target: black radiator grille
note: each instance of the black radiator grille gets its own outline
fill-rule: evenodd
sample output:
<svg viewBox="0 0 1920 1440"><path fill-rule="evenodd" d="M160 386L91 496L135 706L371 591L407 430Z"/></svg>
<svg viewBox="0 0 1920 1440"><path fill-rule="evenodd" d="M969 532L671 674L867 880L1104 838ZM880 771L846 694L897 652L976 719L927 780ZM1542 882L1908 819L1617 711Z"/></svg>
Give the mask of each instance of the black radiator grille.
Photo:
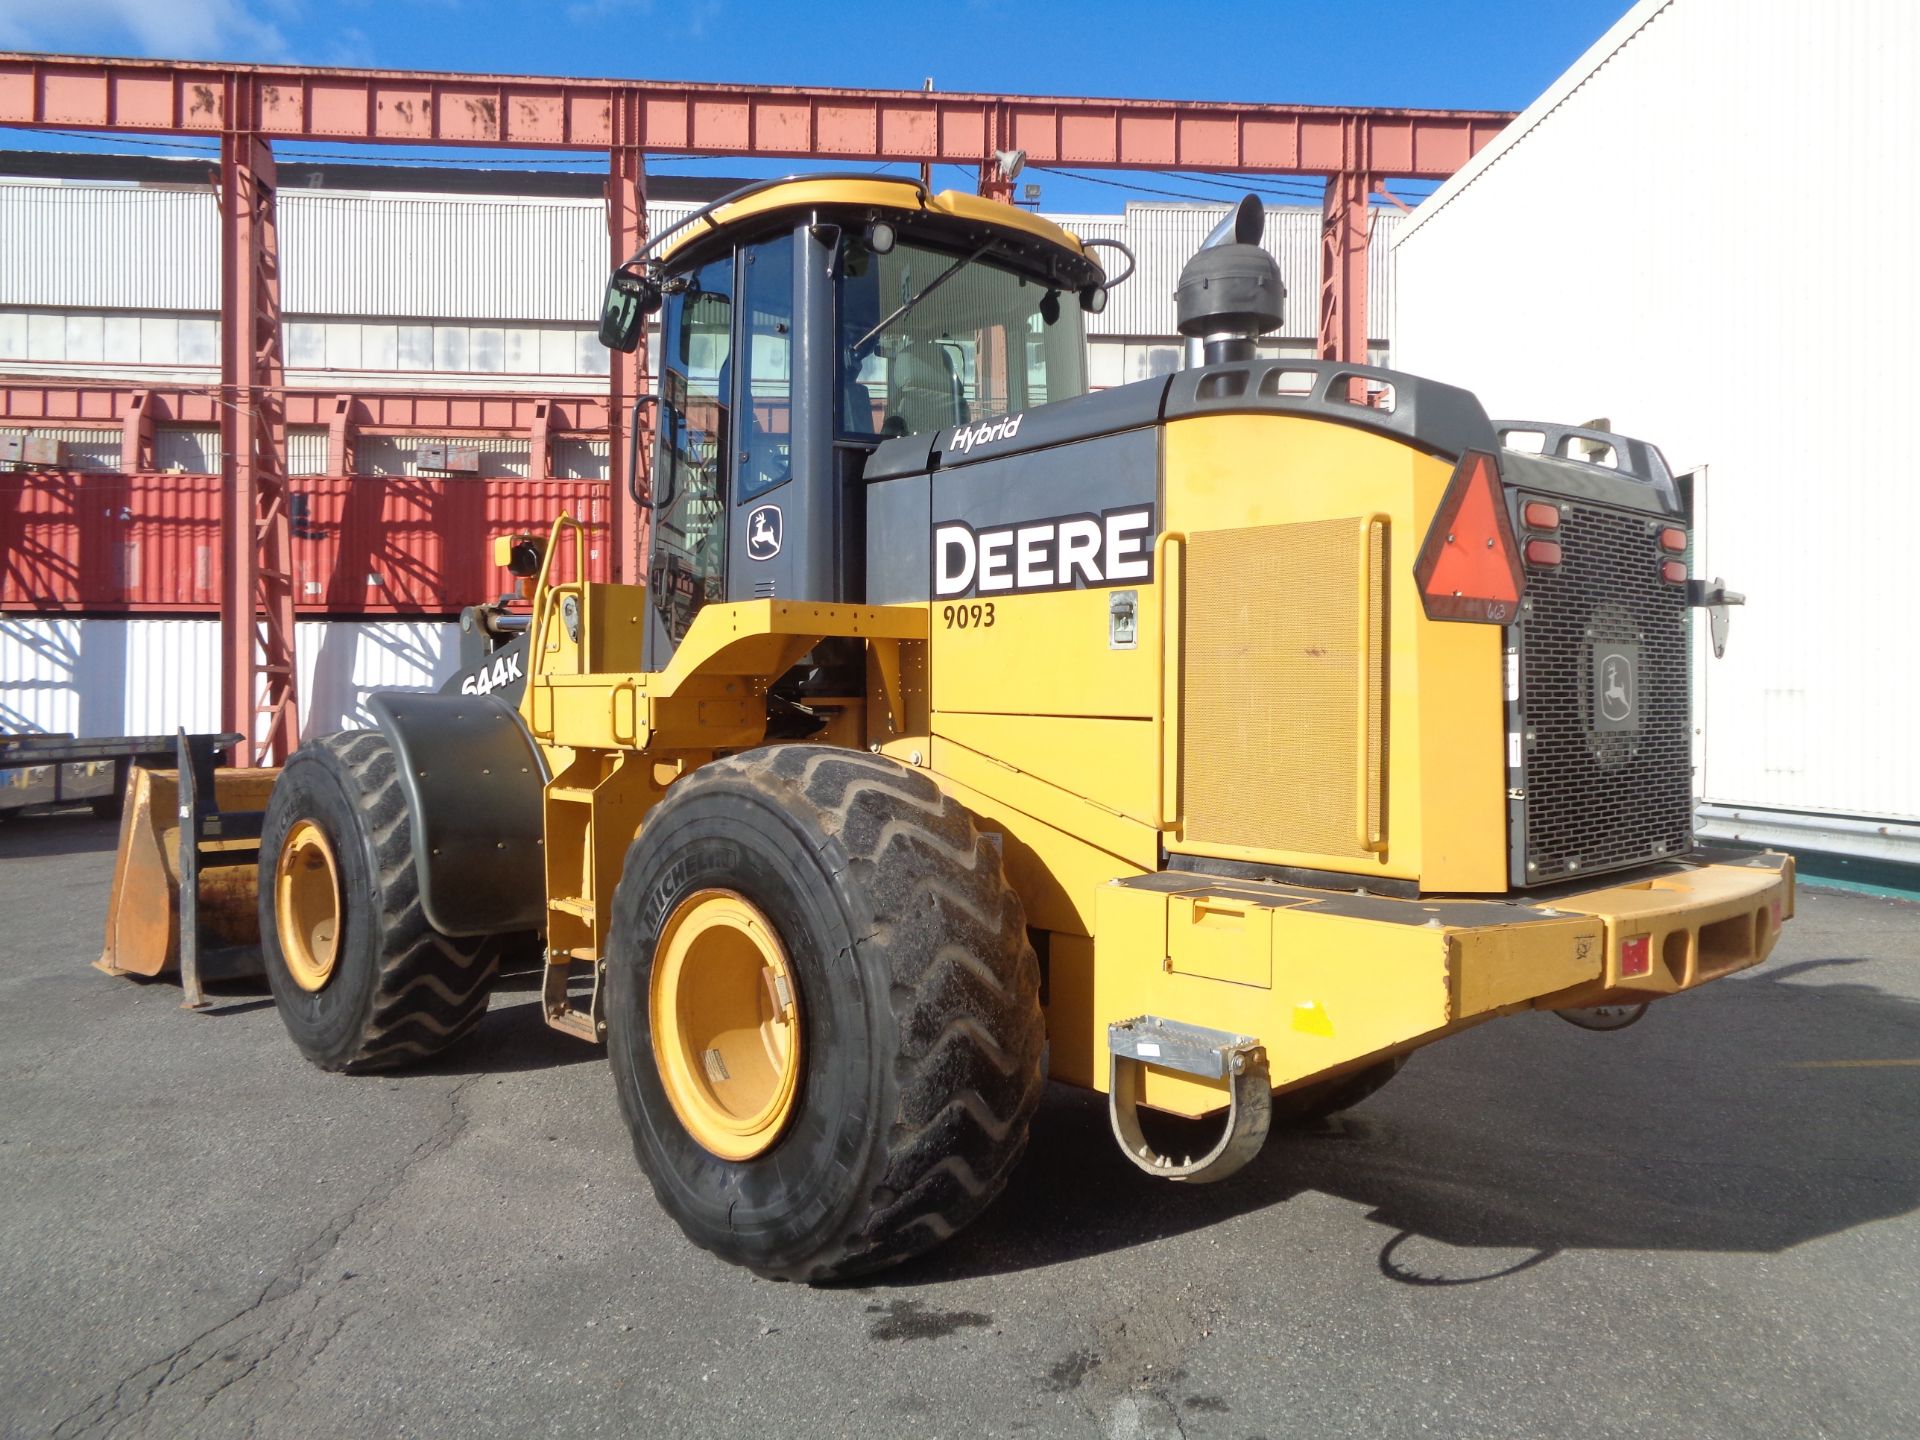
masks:
<svg viewBox="0 0 1920 1440"><path fill-rule="evenodd" d="M1661 580L1659 530L1668 522L1563 497L1520 495L1518 500L1545 499L1561 510L1562 564L1550 569L1529 569L1522 622L1508 631L1508 643L1519 651L1518 705L1510 703L1510 723L1521 735L1522 772L1514 774L1514 884L1528 885L1635 865L1680 853L1693 843L1686 587Z"/></svg>

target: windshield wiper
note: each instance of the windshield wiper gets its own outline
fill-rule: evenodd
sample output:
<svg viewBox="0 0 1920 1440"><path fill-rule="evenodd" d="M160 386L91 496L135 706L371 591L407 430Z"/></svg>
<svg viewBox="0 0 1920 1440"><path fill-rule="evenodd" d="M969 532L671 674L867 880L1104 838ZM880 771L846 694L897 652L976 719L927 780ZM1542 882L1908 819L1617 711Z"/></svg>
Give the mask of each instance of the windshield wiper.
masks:
<svg viewBox="0 0 1920 1440"><path fill-rule="evenodd" d="M990 238L969 255L957 261L916 294L912 296L860 337L851 348L854 355L860 355L868 343L888 327L903 317L963 268L979 259L993 243Z"/></svg>

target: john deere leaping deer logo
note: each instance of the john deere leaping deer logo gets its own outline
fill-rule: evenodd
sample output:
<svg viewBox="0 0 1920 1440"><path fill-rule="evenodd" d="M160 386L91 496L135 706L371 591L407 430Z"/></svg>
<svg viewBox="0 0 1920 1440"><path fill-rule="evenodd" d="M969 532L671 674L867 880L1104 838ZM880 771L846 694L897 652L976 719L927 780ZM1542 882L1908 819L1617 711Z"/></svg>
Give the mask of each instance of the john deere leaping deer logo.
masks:
<svg viewBox="0 0 1920 1440"><path fill-rule="evenodd" d="M1601 715L1610 722L1621 723L1631 718L1634 710L1633 684L1634 680L1632 660L1628 656L1611 652L1602 657L1602 672L1600 690Z"/></svg>
<svg viewBox="0 0 1920 1440"><path fill-rule="evenodd" d="M750 512L748 519L747 551L750 559L764 561L777 556L781 547L783 523L781 509L776 505L763 505Z"/></svg>

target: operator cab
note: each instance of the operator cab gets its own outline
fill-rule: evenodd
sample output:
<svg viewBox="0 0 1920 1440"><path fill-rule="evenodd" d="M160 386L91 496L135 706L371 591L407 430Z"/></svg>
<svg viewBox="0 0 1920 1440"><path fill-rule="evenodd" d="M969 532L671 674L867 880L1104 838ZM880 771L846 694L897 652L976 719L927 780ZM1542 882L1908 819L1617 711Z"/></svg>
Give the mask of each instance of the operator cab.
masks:
<svg viewBox="0 0 1920 1440"><path fill-rule="evenodd" d="M661 669L707 602L772 598L858 603L865 599L864 465L881 441L1009 416L1085 392L1084 310L1104 304L1106 276L1087 244L1028 211L954 192L931 195L915 181L870 176L783 180L738 191L695 214L617 270L608 289L600 336L612 349L634 350L649 312L661 312L644 667ZM835 673L834 656L817 653L798 686L812 693L841 693L853 678Z"/></svg>

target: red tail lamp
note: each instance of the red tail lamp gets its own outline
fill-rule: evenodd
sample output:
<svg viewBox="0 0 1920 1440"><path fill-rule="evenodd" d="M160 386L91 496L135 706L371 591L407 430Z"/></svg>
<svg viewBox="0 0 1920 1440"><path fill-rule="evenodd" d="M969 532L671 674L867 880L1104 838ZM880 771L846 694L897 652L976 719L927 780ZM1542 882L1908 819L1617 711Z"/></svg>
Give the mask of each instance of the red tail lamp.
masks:
<svg viewBox="0 0 1920 1440"><path fill-rule="evenodd" d="M1562 520L1557 507L1550 503L1538 501L1529 501L1523 507L1522 516L1524 525L1530 529L1547 530L1557 530Z"/></svg>
<svg viewBox="0 0 1920 1440"><path fill-rule="evenodd" d="M1562 546L1558 542L1542 539L1530 539L1526 544L1524 553L1526 562L1529 566L1542 567L1558 566L1563 560Z"/></svg>
<svg viewBox="0 0 1920 1440"><path fill-rule="evenodd" d="M1667 527L1660 532L1660 545L1663 550L1673 553L1681 553L1686 549L1687 539L1685 531L1674 527Z"/></svg>
<svg viewBox="0 0 1920 1440"><path fill-rule="evenodd" d="M1670 560L1662 563L1661 568L1661 577L1666 583L1679 585L1685 584L1688 578L1686 564L1682 561Z"/></svg>
<svg viewBox="0 0 1920 1440"><path fill-rule="evenodd" d="M1620 974L1623 978L1649 975L1651 968L1651 938L1648 934L1623 939L1620 954Z"/></svg>

